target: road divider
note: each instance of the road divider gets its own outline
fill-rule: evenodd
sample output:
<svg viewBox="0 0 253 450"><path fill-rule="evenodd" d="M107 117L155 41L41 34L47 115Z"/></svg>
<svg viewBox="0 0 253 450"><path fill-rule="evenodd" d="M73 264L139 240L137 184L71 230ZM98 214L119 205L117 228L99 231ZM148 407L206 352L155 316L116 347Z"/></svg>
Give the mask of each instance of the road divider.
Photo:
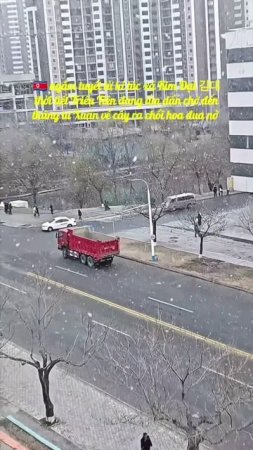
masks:
<svg viewBox="0 0 253 450"><path fill-rule="evenodd" d="M33 278L70 293L83 297L119 311L129 316L152 324L161 326L174 332L181 336L188 337L200 342L203 342L213 347L247 359L253 361L253 354L251 353L226 344L212 339L186 329L145 314L111 301L63 284L53 280L31 272L28 272L26 275Z"/></svg>

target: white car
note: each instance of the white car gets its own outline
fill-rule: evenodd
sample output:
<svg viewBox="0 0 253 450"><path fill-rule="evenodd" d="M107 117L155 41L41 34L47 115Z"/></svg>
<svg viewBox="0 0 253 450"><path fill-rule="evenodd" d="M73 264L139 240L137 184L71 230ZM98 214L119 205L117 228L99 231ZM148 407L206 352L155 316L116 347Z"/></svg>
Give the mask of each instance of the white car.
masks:
<svg viewBox="0 0 253 450"><path fill-rule="evenodd" d="M65 228L69 228L75 226L76 226L76 220L73 218L61 217L57 217L50 221L46 222L42 224L41 229L43 231L51 231L60 229Z"/></svg>

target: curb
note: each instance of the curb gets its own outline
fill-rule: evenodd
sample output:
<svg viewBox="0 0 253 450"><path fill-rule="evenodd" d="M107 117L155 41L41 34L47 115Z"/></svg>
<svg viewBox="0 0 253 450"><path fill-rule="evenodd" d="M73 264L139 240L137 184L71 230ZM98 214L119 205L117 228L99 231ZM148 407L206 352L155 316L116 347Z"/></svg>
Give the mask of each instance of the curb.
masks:
<svg viewBox="0 0 253 450"><path fill-rule="evenodd" d="M46 439L41 436L37 433L12 416L8 415L7 418L11 423L15 425L23 431L34 438L39 442L46 446L47 447L52 450L61 450L59 447L53 444Z"/></svg>
<svg viewBox="0 0 253 450"><path fill-rule="evenodd" d="M249 244L253 244L253 240L248 239L244 238L237 237L219 234L212 233L209 233L205 236L208 237L216 237L234 241ZM194 231L193 228L180 227L178 226L173 225L161 224L161 227L165 227L170 229L188 231L188 232L192 232Z"/></svg>
<svg viewBox="0 0 253 450"><path fill-rule="evenodd" d="M244 243L253 245L253 240L248 239L244 238L236 237L225 235L217 235L217 237L223 238L225 239L234 241Z"/></svg>
<svg viewBox="0 0 253 450"><path fill-rule="evenodd" d="M226 287L228 287L235 290L244 292L249 294L253 294L253 288L252 290L241 287L235 286L231 286L230 284L226 283L216 280L211 280L206 277L203 275L199 275L185 271L181 269L171 268L167 268L153 262L143 261L139 260L135 258L119 255L118 256L118 257L124 259L136 262L140 264L142 264L150 266L154 268L160 269L175 273L202 280L207 282L212 283ZM218 260L213 260L219 262L221 262Z"/></svg>

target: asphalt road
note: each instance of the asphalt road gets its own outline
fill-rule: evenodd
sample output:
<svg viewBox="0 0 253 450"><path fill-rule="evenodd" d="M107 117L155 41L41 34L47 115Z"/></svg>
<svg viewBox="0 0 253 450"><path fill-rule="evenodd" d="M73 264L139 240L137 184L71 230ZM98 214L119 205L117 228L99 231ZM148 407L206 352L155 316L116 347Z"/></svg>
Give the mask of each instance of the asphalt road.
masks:
<svg viewBox="0 0 253 450"><path fill-rule="evenodd" d="M158 318L168 323L172 331L174 326L180 327L180 332L173 333L176 345L186 346L192 350L194 355L198 355L202 344L193 338L196 334L212 339L207 346L213 356L218 352L220 342L234 347L239 350L234 363L240 365L240 350L247 352L250 359L238 377L241 382L252 385L253 355L253 332L252 295L185 276L117 258L112 267L91 270L77 262L63 259L56 245L55 233L43 233L37 229L17 229L0 227L1 264L0 283L1 292L7 293L9 298L25 307L33 302L35 289L32 278L25 275L37 269L43 277L47 277L69 287L69 291L60 290L61 300L61 311L48 337L52 350L56 353L66 346L70 346L75 338L80 322L80 317L90 312L102 330L104 325L110 326L112 334L109 342L112 349L121 337L128 335L133 336L141 321L142 313L151 318ZM78 375L119 398L137 406L143 406L135 387L122 387L113 380L112 374L101 357L87 369L79 369ZM30 345L27 334L19 325L14 338L19 345L28 349ZM207 400L204 386L200 386L195 407L201 407ZM75 350L73 357L78 359L81 354L81 341ZM123 307L135 312L135 317L123 311ZM49 296L56 294L56 290L50 285ZM232 448L240 450L242 444L242 439L238 445ZM246 437L244 449L250 448ZM113 302L117 307L111 305L104 300ZM73 292L72 288L77 289L79 293Z"/></svg>
<svg viewBox="0 0 253 450"><path fill-rule="evenodd" d="M5 264L20 268L26 272L33 271L35 267L47 268L51 267L53 272L53 278L57 281L113 301L154 317L159 317L176 325L248 352L253 352L253 320L252 307L253 295L200 280L193 277L178 274L164 270L125 260L120 258L116 258L111 268L102 268L91 270L85 266L81 266L78 261L64 260L57 248L55 233L44 233L34 229L16 229L1 227L1 258ZM7 275L10 285L15 273ZM4 268L1 275L4 276Z"/></svg>

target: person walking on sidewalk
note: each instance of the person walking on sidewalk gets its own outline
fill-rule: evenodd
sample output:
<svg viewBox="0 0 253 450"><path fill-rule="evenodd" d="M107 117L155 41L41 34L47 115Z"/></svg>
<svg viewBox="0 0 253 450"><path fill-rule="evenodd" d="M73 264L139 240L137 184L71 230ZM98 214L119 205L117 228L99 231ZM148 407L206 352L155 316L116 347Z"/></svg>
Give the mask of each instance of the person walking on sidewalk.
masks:
<svg viewBox="0 0 253 450"><path fill-rule="evenodd" d="M39 218L40 216L40 215L38 207L36 205L35 209L36 207L36 214Z"/></svg>
<svg viewBox="0 0 253 450"><path fill-rule="evenodd" d="M36 207L34 205L33 210L33 214L35 218L36 216Z"/></svg>
<svg viewBox="0 0 253 450"><path fill-rule="evenodd" d="M143 436L141 440L141 450L150 450L151 446L152 448L152 443L150 439L150 438L147 433L143 433Z"/></svg>
<svg viewBox="0 0 253 450"><path fill-rule="evenodd" d="M11 216L12 212L12 205L10 202L8 205L8 212Z"/></svg>
<svg viewBox="0 0 253 450"><path fill-rule="evenodd" d="M82 212L79 208L78 211L78 217L80 221L82 218Z"/></svg>
<svg viewBox="0 0 253 450"><path fill-rule="evenodd" d="M223 196L223 188L221 184L219 184L219 196Z"/></svg>
<svg viewBox="0 0 253 450"><path fill-rule="evenodd" d="M54 205L50 204L50 211L53 216L53 206Z"/></svg>
<svg viewBox="0 0 253 450"><path fill-rule="evenodd" d="M218 197L217 196L217 187L215 183L213 187L214 198Z"/></svg>
<svg viewBox="0 0 253 450"><path fill-rule="evenodd" d="M6 214L8 213L9 205L9 203L8 202L4 202L4 210Z"/></svg>

